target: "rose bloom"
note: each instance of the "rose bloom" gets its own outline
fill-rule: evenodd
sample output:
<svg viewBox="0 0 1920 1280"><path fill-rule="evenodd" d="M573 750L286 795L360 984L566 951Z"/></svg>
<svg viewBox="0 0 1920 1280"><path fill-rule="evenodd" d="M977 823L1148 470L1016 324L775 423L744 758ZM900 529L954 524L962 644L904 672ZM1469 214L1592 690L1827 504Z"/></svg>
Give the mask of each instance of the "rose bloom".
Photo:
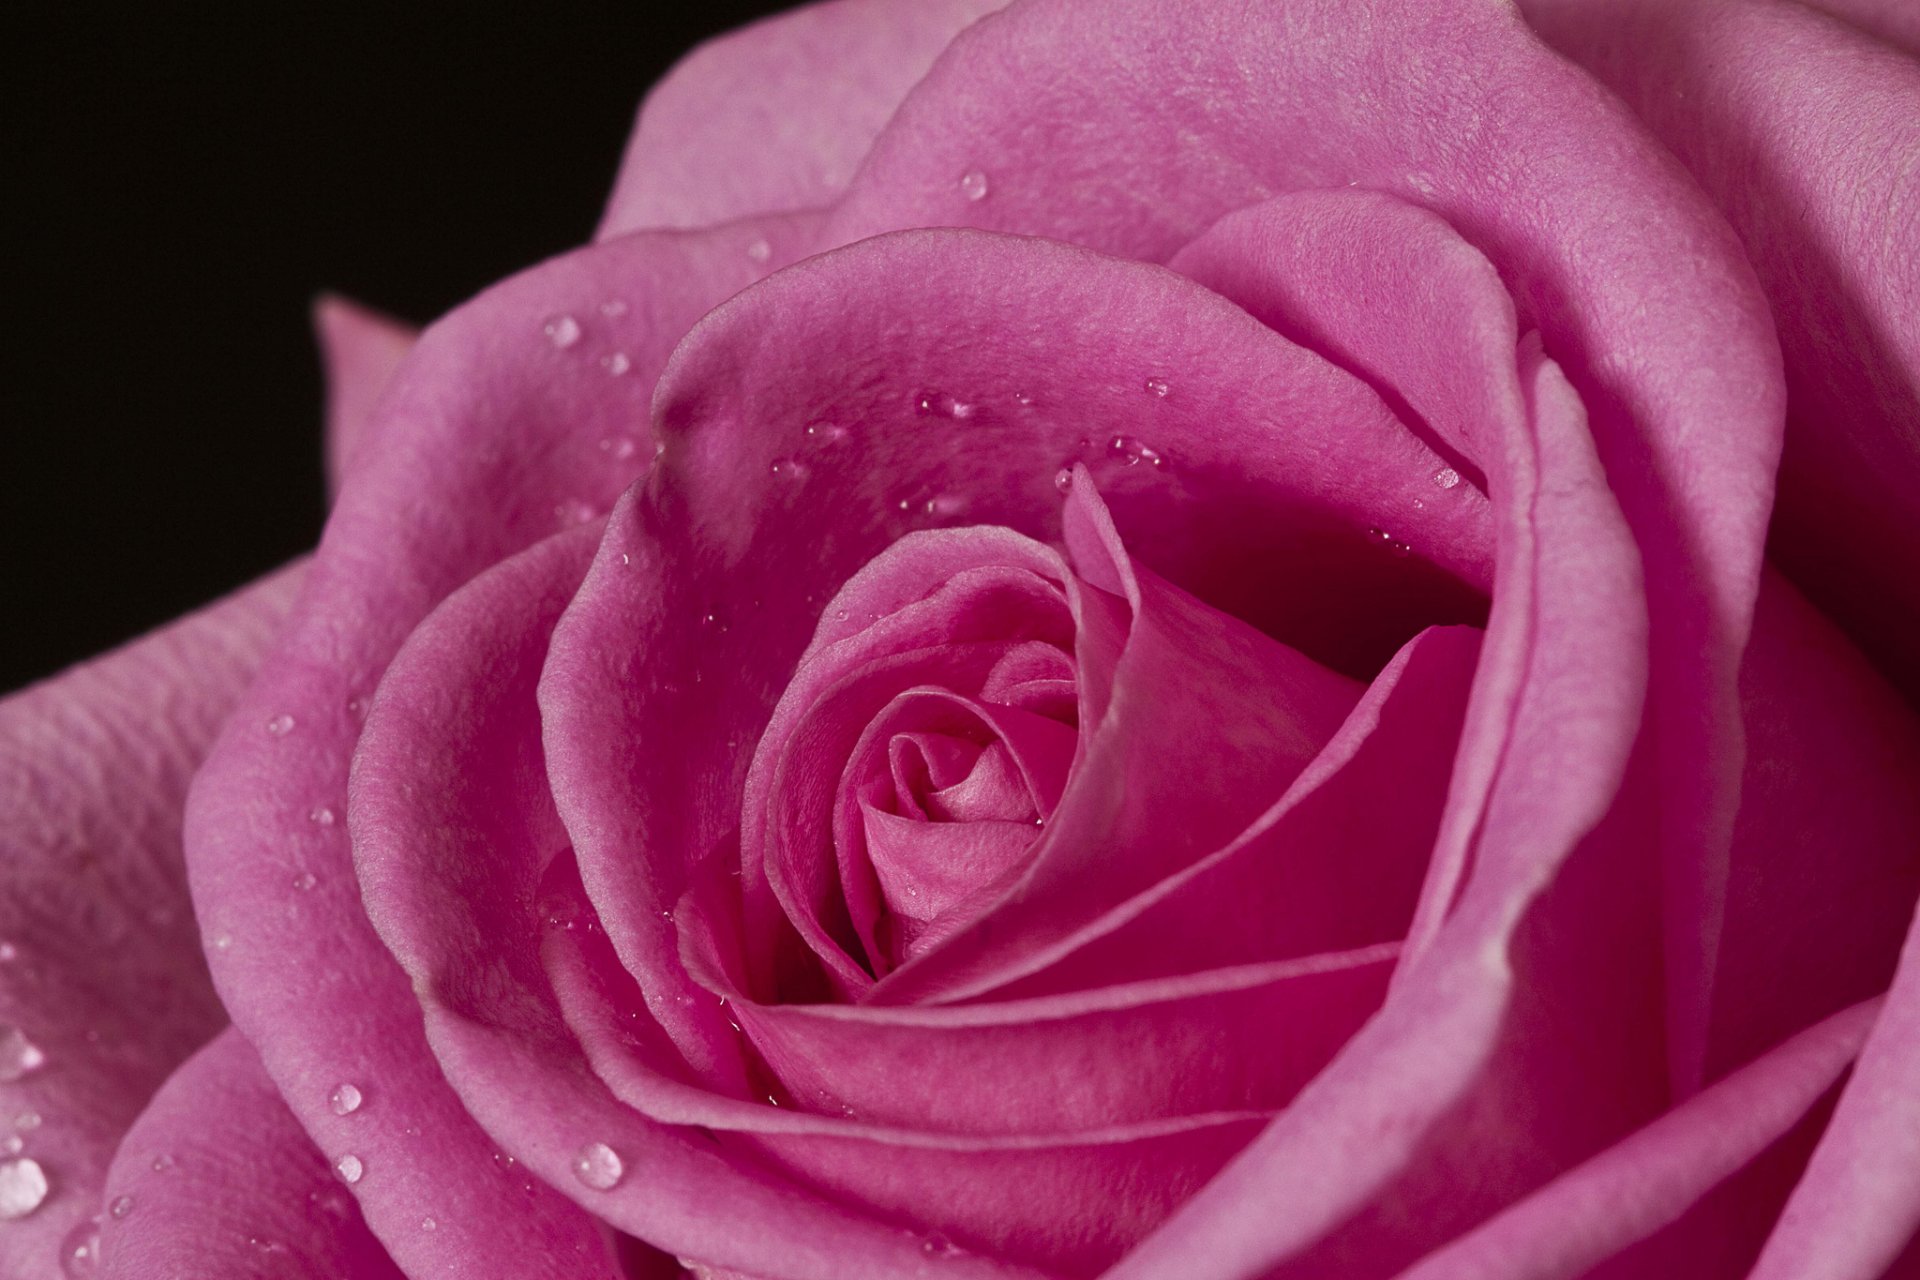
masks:
<svg viewBox="0 0 1920 1280"><path fill-rule="evenodd" d="M1738 1277L1837 1280L1920 1275L1920 724L1920 9L1875 0L1293 0L835 0L698 49L647 98L597 241L487 290L418 337L341 301L322 306L339 495L313 560L4 704L5 902L0 921L0 1274L135 1277L1207 1277Z"/></svg>

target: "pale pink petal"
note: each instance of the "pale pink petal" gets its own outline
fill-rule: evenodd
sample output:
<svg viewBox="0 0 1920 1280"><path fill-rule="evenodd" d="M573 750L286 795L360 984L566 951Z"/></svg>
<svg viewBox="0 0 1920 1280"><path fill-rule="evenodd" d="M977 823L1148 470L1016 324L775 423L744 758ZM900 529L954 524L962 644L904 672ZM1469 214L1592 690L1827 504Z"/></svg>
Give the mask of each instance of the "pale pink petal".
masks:
<svg viewBox="0 0 1920 1280"><path fill-rule="evenodd" d="M1582 1276L1645 1280L1689 1280L1709 1274L1731 1274L1725 1266L1744 1250L1749 1258L1798 1168L1792 1165L1741 1186L1741 1173L1789 1135L1851 1064L1881 1008L1878 999L1843 1011L1792 1038L1418 1263L1401 1280L1559 1280ZM1720 1186L1739 1193L1733 1202L1713 1203L1707 1195Z"/></svg>
<svg viewBox="0 0 1920 1280"><path fill-rule="evenodd" d="M560 535L493 568L450 597L409 639L381 686L353 772L353 835L367 909L417 993L437 1062L470 1111L522 1165L595 1216L680 1254L755 1273L817 1278L899 1275L923 1258L922 1237L818 1197L766 1168L750 1148L728 1147L692 1128L663 1126L626 1108L594 1077L578 1043L560 1017L539 959L544 927L598 929L589 911L541 894L542 871L567 847L543 770L536 686L552 629L585 569L595 530ZM505 1225L488 1215L513 1211L522 1231L586 1215L539 1212L504 1165L489 1160L486 1176L445 1168L443 1139L413 1142L430 1157L416 1168L435 1174L408 1196L460 1197L449 1216L467 1219L497 1242ZM562 1238L528 1243L554 1271L587 1265ZM956 1278L1020 1274L980 1259L952 1269ZM522 1208L488 1204L495 1188L510 1191ZM365 1189L383 1169L368 1156ZM348 1125L336 1124L332 1141L346 1141ZM409 1178L404 1162L385 1176ZM475 1255L463 1263L470 1273L483 1265Z"/></svg>
<svg viewBox="0 0 1920 1280"><path fill-rule="evenodd" d="M0 1273L24 1275L52 1272L62 1239L97 1211L108 1162L126 1127L173 1068L224 1024L225 1017L209 983L182 866L180 811L189 780L287 612L302 570L281 572L154 634L0 701L0 1000L0 1135L17 1154L40 1162L51 1189L39 1209L0 1228Z"/></svg>
<svg viewBox="0 0 1920 1280"><path fill-rule="evenodd" d="M313 305L313 323L319 341L326 380L326 467L330 488L337 493L351 464L351 459L380 396L418 335L411 327L342 297L325 293Z"/></svg>
<svg viewBox="0 0 1920 1280"><path fill-rule="evenodd" d="M103 1280L175 1280L272 1276L276 1280L399 1279L402 1274L364 1225L338 1171L312 1146L261 1067L257 1056L236 1031L229 1027L176 1071L128 1132L108 1174L96 1259ZM432 1235L439 1221L428 1215L415 1228ZM85 1231L69 1241L69 1258L87 1242Z"/></svg>
<svg viewBox="0 0 1920 1280"><path fill-rule="evenodd" d="M1547 39L1605 80L1683 160L1739 232L1771 303L1787 374L1788 427L1769 551L1791 579L1850 632L1910 697L1920 684L1920 424L1920 196L1920 55L1873 38L1847 21L1790 0L1669 4L1654 0L1531 0L1522 8ZM1920 27L1913 18L1876 20L1876 4L1844 5L1872 29L1891 22L1911 37Z"/></svg>
<svg viewBox="0 0 1920 1280"><path fill-rule="evenodd" d="M228 944L210 953L221 998L308 1132L327 1149L341 1137L327 1098L341 1079L377 1082L387 1121L355 1138L370 1174L353 1188L372 1227L410 1275L460 1277L505 1247L525 1254L530 1275L582 1275L575 1248L601 1255L599 1228L554 1195L529 1196L494 1168L492 1144L444 1081L421 1033L418 999L364 916L344 823L316 823L316 810L344 811L348 764L367 701L394 651L437 602L476 572L561 527L594 522L653 456L646 411L654 379L679 335L717 301L804 250L811 224L804 219L733 225L706 232L638 234L565 256L497 286L428 329L397 374L370 428L380 445L362 452L340 497L292 624L195 784L187 809L188 863L204 933ZM430 1198L456 1187L468 1208L447 1215L431 1240L417 1232ZM747 252L763 239L773 246L765 257Z"/></svg>
<svg viewBox="0 0 1920 1280"><path fill-rule="evenodd" d="M641 109L598 233L600 239L642 228L699 226L751 215L825 206L841 193L899 102L958 31L1007 0L830 0L783 13L713 39L688 54L651 89Z"/></svg>

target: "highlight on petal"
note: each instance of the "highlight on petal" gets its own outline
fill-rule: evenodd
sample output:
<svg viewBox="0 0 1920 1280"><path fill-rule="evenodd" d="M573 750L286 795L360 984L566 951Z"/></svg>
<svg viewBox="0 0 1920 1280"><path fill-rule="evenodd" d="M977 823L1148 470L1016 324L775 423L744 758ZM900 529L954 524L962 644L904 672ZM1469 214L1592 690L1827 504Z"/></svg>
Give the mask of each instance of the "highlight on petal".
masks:
<svg viewBox="0 0 1920 1280"><path fill-rule="evenodd" d="M125 1129L175 1066L223 1025L225 1017L208 981L181 858L180 811L189 780L281 623L304 570L288 568L145 638L0 700L0 998L0 1161L32 1160L47 1184L44 1199L0 1229L0 1273L53 1274L62 1241L100 1208L107 1165Z"/></svg>
<svg viewBox="0 0 1920 1280"><path fill-rule="evenodd" d="M326 376L326 465L330 488L337 493L350 467L352 455L383 391L417 338L416 331L398 321L339 296L327 294L316 300L312 312Z"/></svg>
<svg viewBox="0 0 1920 1280"><path fill-rule="evenodd" d="M230 1027L180 1067L126 1134L107 1179L107 1195L93 1223L68 1238L61 1261L67 1275L91 1275L89 1260L105 1280L149 1280L266 1275L294 1280L329 1280L344 1275L366 1280L400 1280L402 1274L366 1228L344 1183L359 1177L346 1152L331 1166L301 1131L251 1049ZM415 1229L433 1234L439 1222L429 1215Z"/></svg>
<svg viewBox="0 0 1920 1280"><path fill-rule="evenodd" d="M898 104L957 32L1007 0L828 0L767 18L710 40L687 55L650 90L642 106L596 238L600 239L643 228L703 226L746 216L825 206L841 193Z"/></svg>

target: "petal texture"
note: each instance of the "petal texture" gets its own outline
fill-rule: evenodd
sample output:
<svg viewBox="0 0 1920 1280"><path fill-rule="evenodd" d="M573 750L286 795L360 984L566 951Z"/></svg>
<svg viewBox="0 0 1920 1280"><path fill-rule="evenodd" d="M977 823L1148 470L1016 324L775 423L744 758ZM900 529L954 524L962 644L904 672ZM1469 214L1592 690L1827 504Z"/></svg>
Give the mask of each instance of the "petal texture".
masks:
<svg viewBox="0 0 1920 1280"><path fill-rule="evenodd" d="M50 1271L67 1234L101 1209L101 1191L110 1159L123 1131L174 1067L225 1023L208 980L181 862L180 810L189 780L283 620L303 571L296 566L153 634L5 699L0 709L0 994L6 1065L0 1069L0 1131L43 1169L49 1188L44 1204L0 1231L0 1272L29 1275Z"/></svg>
<svg viewBox="0 0 1920 1280"><path fill-rule="evenodd" d="M411 327L342 297L323 295L313 306L313 324L319 340L327 387L326 428L326 464L330 487L337 492L350 466L351 459L380 396L418 335Z"/></svg>
<svg viewBox="0 0 1920 1280"><path fill-rule="evenodd" d="M180 1067L129 1131L113 1163L98 1241L99 1274L110 1280L194 1280L254 1276L299 1280L351 1276L358 1280L399 1280L401 1274L362 1223L351 1197L293 1119L250 1048L231 1027ZM423 1218L417 1229L432 1234L438 1221Z"/></svg>
<svg viewBox="0 0 1920 1280"><path fill-rule="evenodd" d="M901 99L958 31L1007 0L830 0L771 17L708 41L683 58L649 93L640 111L597 238L649 227L694 227L752 215L825 206L840 194Z"/></svg>

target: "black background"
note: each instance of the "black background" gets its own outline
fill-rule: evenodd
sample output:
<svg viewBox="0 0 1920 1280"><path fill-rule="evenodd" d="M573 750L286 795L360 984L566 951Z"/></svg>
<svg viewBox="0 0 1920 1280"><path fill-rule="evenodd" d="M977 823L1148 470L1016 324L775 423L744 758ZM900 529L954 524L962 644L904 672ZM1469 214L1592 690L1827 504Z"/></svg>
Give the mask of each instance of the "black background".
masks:
<svg viewBox="0 0 1920 1280"><path fill-rule="evenodd" d="M317 292L335 290L418 324L497 279L589 237L644 90L698 39L785 7L779 4L558 0L493 5L244 3L92 4L12 0L0 18L0 200L6 232L0 294L0 690L12 689L184 613L311 547L324 518L320 423L323 395L308 313Z"/></svg>

